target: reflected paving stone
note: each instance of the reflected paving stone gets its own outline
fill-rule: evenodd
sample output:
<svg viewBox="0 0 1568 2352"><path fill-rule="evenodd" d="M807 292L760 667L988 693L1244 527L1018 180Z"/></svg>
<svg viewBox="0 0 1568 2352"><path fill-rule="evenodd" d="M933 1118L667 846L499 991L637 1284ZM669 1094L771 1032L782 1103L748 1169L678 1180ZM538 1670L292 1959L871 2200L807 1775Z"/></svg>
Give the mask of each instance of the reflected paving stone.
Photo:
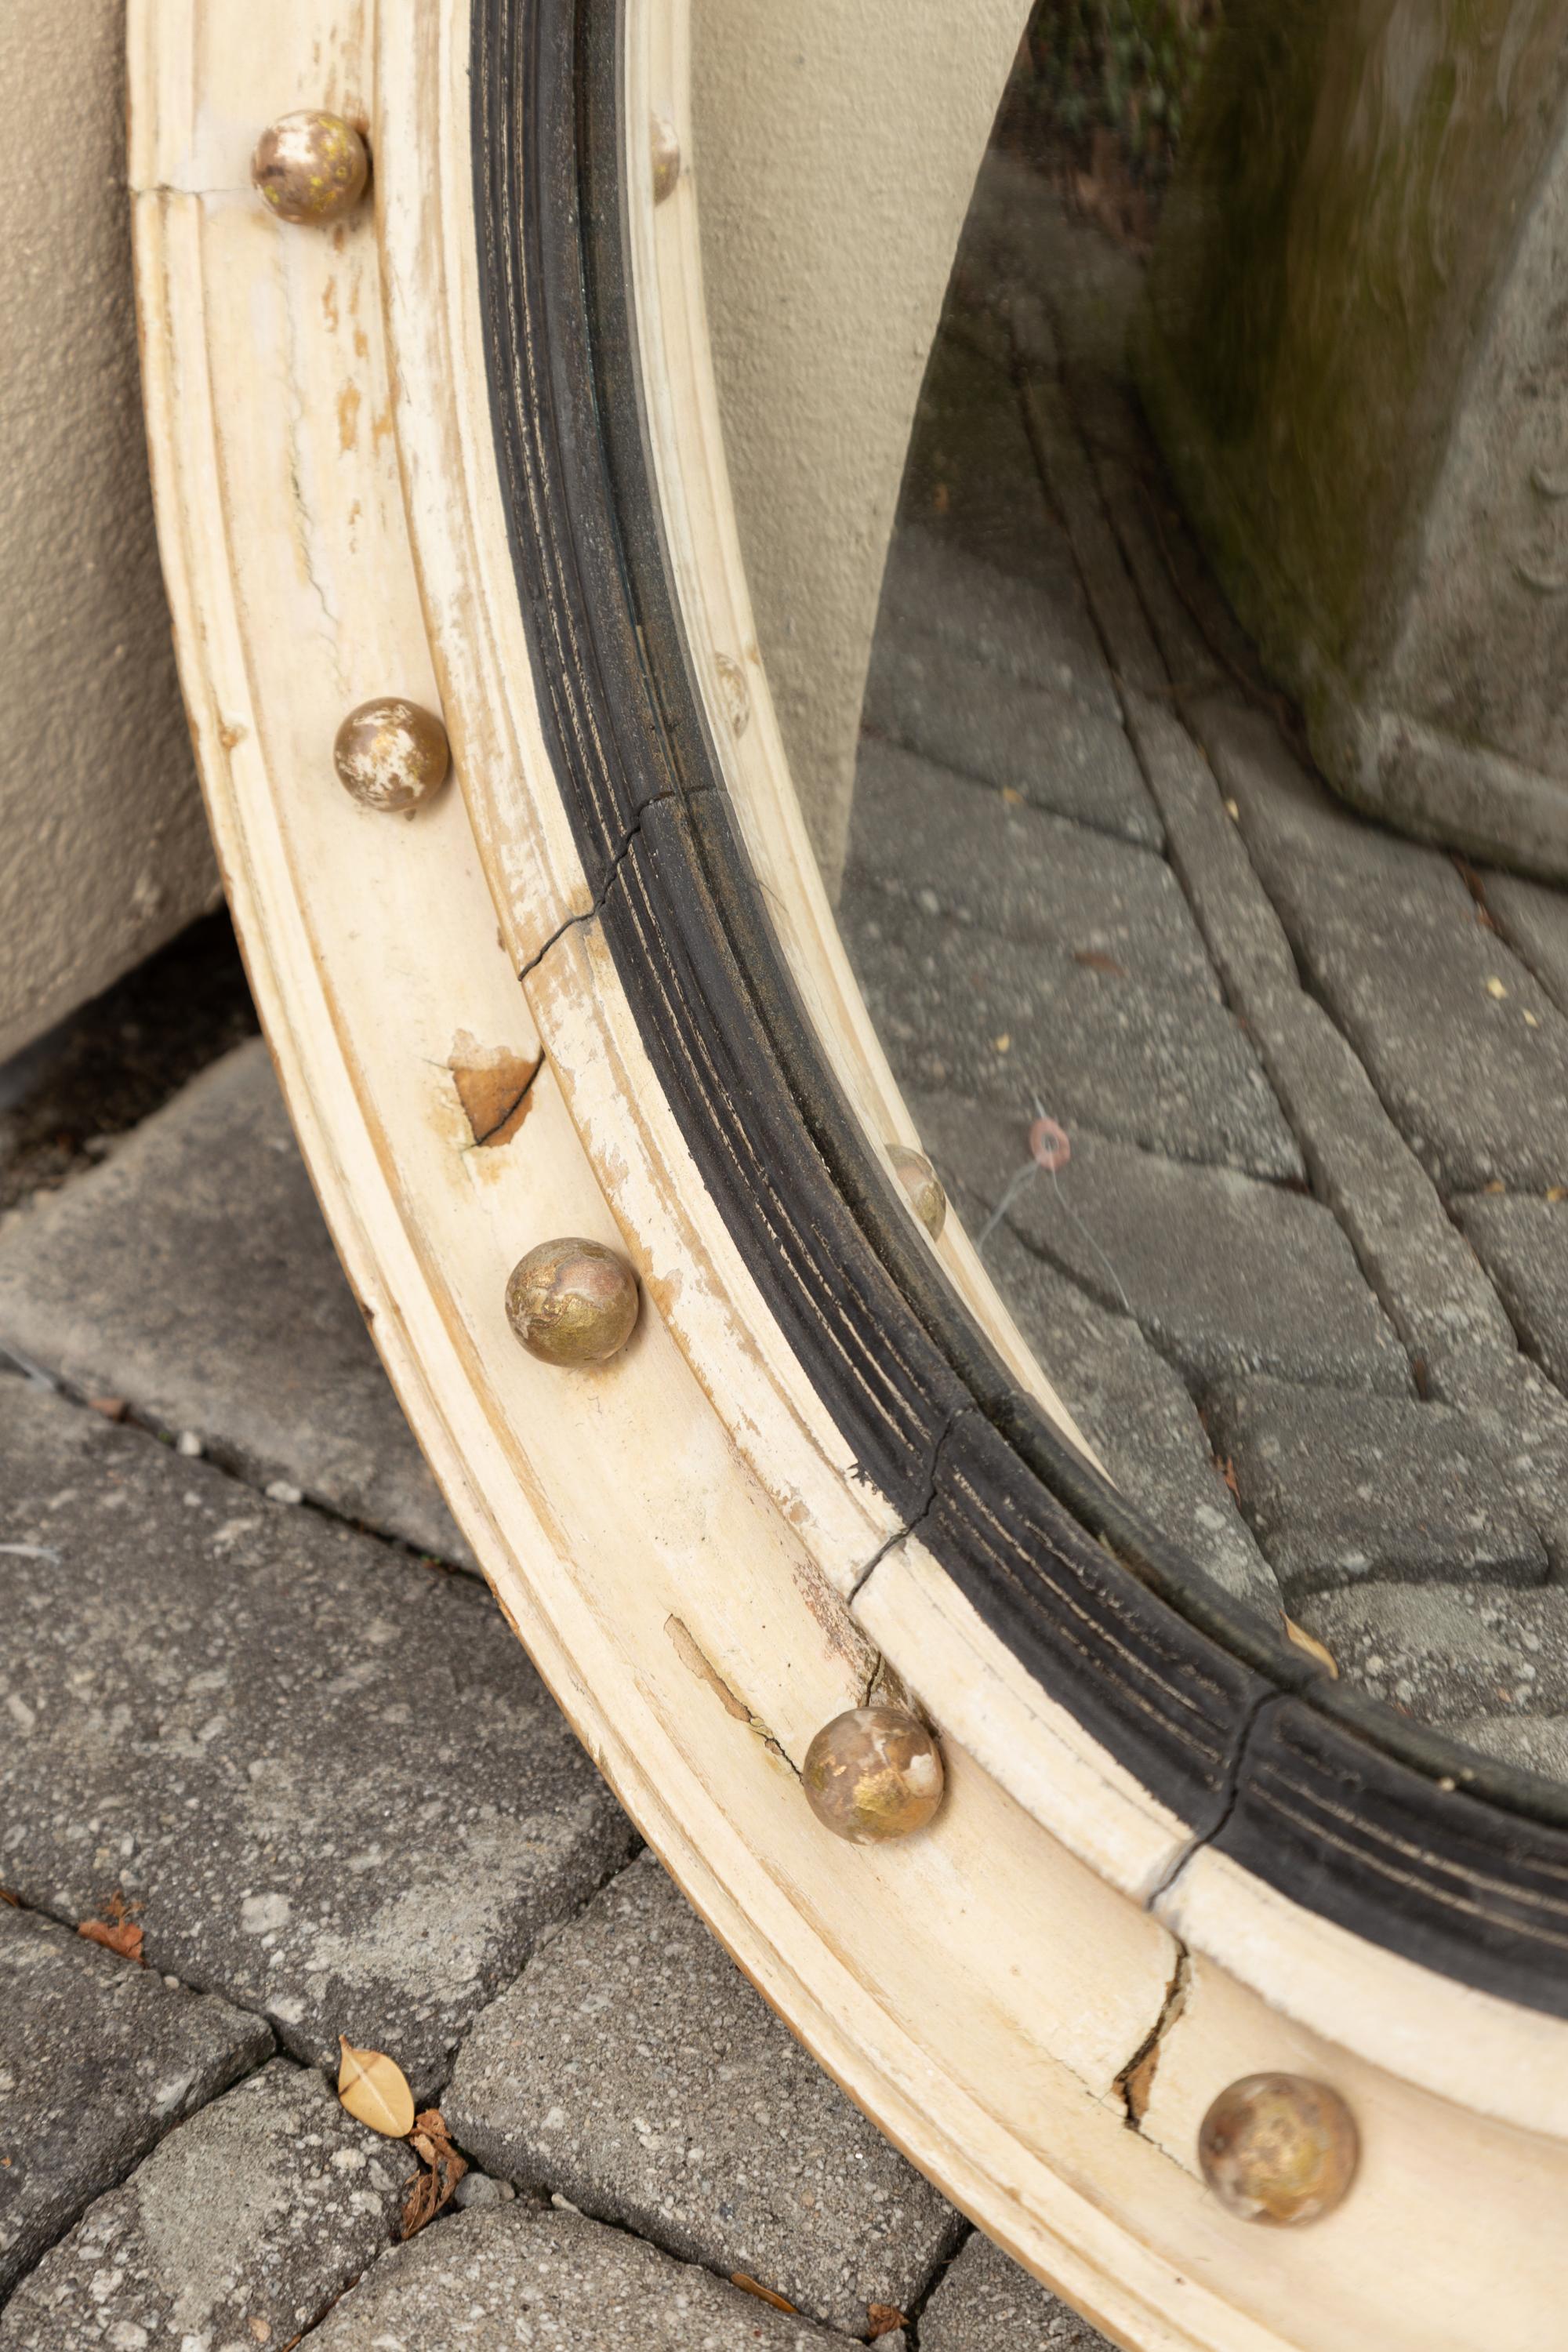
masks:
<svg viewBox="0 0 1568 2352"><path fill-rule="evenodd" d="M1536 974L1562 1009L1568 1011L1568 889L1489 868L1478 877L1486 906L1499 924L1503 934Z"/></svg>
<svg viewBox="0 0 1568 2352"><path fill-rule="evenodd" d="M912 526L1007 576L1039 585L1060 611L1082 610L1080 599L1072 599L1065 565L1071 551L1046 496L1013 375L1005 330L996 320L982 323L971 315L959 334L940 333L932 346L919 399L897 515L900 530Z"/></svg>
<svg viewBox="0 0 1568 2352"><path fill-rule="evenodd" d="M1027 1248L1004 1224L991 1237L983 1255L1010 1312L1115 1486L1164 1534L1228 1591L1279 1626L1280 1588L1221 1477L1197 1412L1182 1380L1126 1318L1107 1314ZM972 1235L982 1222L964 1211Z"/></svg>
<svg viewBox="0 0 1568 2352"><path fill-rule="evenodd" d="M1560 1388L1568 1388L1568 1201L1555 1202L1531 1195L1476 1195L1455 1202L1456 1215L1500 1292L1523 1346Z"/></svg>
<svg viewBox="0 0 1568 2352"><path fill-rule="evenodd" d="M1300 1604L1300 1622L1327 1646L1346 1677L1426 1723L1494 1717L1504 1727L1534 1717L1568 1717L1568 1590L1555 1586L1533 1590L1477 1582L1424 1587L1382 1581L1310 1595Z"/></svg>
<svg viewBox="0 0 1568 2352"><path fill-rule="evenodd" d="M268 2056L274 2043L267 2024L216 1998L166 1987L159 1977L33 1915L0 1905L0 2295L72 2224L89 2200L112 2185L174 2125ZM0 1884L14 1887L17 1881L0 1865ZM7 1741L18 1737L13 1708Z"/></svg>
<svg viewBox="0 0 1568 2352"><path fill-rule="evenodd" d="M967 2242L933 2294L920 2321L920 2352L1113 2352L1107 2339L977 2231Z"/></svg>
<svg viewBox="0 0 1568 2352"><path fill-rule="evenodd" d="M1064 1124L1091 1123L1096 1129L1183 1159L1237 1165L1265 1177L1300 1176L1301 1158L1249 1045L1229 1013L1213 1000L1086 967L1056 951L1024 946L938 915L911 925L903 908L868 909L863 894L840 908L846 944L884 1048L902 1083L919 1091L961 1093L1028 1119L1037 1106Z"/></svg>
<svg viewBox="0 0 1568 2352"><path fill-rule="evenodd" d="M1162 845L1163 828L1120 718L1112 719L1067 690L1005 680L943 638L902 620L876 634L862 717L865 728L970 777L1019 793L1026 803L1153 849Z"/></svg>
<svg viewBox="0 0 1568 2352"><path fill-rule="evenodd" d="M118 1893L143 1928L148 1962L267 2014L295 2055L336 2068L337 2037L393 2053L422 2095L443 2078L451 2051L475 2015L521 1967L543 1925L574 1910L632 1847L632 1835L488 1595L468 1580L422 1567L319 1515L265 1501L203 1463L181 1459L150 1437L7 1375L0 1382L0 1671L10 1715L0 1759L0 1882L65 1916L101 1916Z"/></svg>
<svg viewBox="0 0 1568 2352"><path fill-rule="evenodd" d="M162 1430L196 1433L217 1456L262 1486L280 1479L335 1510L446 1559L469 1559L380 1365L322 1222L260 1039L228 1054L134 1132L103 1165L0 1223L0 1342L84 1395L120 1397Z"/></svg>
<svg viewBox="0 0 1568 2352"><path fill-rule="evenodd" d="M1028 1246L1068 1274L1104 1308L1131 1316L1200 1394L1215 1382L1262 1371L1296 1381L1402 1393L1411 1387L1407 1361L1331 1214L1306 1195L1129 1147L1066 1120L1073 1156L1056 1175L1030 1169L1027 1117L1000 1118L985 1106L921 1097L917 1125L939 1168L991 1209L1026 1169L1007 1209L1008 1221Z"/></svg>
<svg viewBox="0 0 1568 2352"><path fill-rule="evenodd" d="M908 2310L962 2230L953 2210L875 2131L760 1999L650 1854L643 1856L538 1953L521 1979L487 2011L466 2041L442 2107L452 2136L490 2172L564 2195L573 2204L726 2274L741 2271L846 2334L865 2334L869 2303Z"/></svg>
<svg viewBox="0 0 1568 2352"><path fill-rule="evenodd" d="M1363 1060L1402 1134L1445 1192L1479 1191L1493 1179L1536 1189L1568 1181L1568 1020L1498 934L1481 924L1477 905L1446 853L1384 834L1342 807L1292 760L1269 719L1214 699L1194 706L1194 721L1226 790L1237 802L1246 842L1310 979Z"/></svg>
<svg viewBox="0 0 1568 2352"><path fill-rule="evenodd" d="M655 2248L574 2212L538 2210L521 2203L466 2212L443 2220L387 2256L339 2304L310 2341L313 2352L500 2352L536 2347L538 2352L825 2352L839 2339Z"/></svg>
<svg viewBox="0 0 1568 2352"><path fill-rule="evenodd" d="M1568 1400L1524 1355L1497 1348L1456 1349L1451 1355L1436 1354L1428 1360L1429 1389L1435 1399L1459 1411L1507 1479L1524 1513L1542 1535L1556 1579L1568 1581Z"/></svg>
<svg viewBox="0 0 1568 2352"><path fill-rule="evenodd" d="M417 2168L407 2151L352 2121L319 2074L278 2059L169 2135L123 2184L98 2200L23 2284L0 2319L0 2352L75 2352L88 2341L113 2347L284 2346L297 2339L395 2241L405 2182Z"/></svg>
<svg viewBox="0 0 1568 2352"><path fill-rule="evenodd" d="M1441 1722L1436 1727L1500 1762L1536 1773L1557 1784L1568 1779L1568 1712L1554 1716L1480 1716Z"/></svg>
<svg viewBox="0 0 1568 2352"><path fill-rule="evenodd" d="M882 919L893 928L937 913L973 922L1015 940L1048 945L1089 964L1110 962L1150 981L1192 988L1213 999L1219 993L1210 960L1174 875L1163 858L1004 797L897 746L865 737L859 751L846 885L847 894L879 887L892 899Z"/></svg>
<svg viewBox="0 0 1568 2352"><path fill-rule="evenodd" d="M1085 599L1077 565L1063 534L1042 540L1033 575L1025 578L971 555L933 530L900 520L890 543L879 614L879 630L896 635L905 623L1005 678L1073 696L1119 725L1121 713L1115 685Z"/></svg>
<svg viewBox="0 0 1568 2352"><path fill-rule="evenodd" d="M1301 1594L1363 1580L1398 1580L1415 1584L1487 1581L1527 1585L1543 1583L1548 1571L1545 1547L1524 1517L1500 1472L1461 1416L1440 1405L1258 1381L1212 1398L1208 1422L1215 1447L1233 1463L1243 1507L1291 1603Z"/></svg>

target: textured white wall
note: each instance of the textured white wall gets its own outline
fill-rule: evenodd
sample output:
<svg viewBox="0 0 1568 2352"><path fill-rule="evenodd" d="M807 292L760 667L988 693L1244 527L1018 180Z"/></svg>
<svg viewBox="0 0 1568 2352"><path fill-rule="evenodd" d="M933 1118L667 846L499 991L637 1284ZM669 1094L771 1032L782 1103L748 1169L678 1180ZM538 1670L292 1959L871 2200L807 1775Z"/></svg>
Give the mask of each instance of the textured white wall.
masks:
<svg viewBox="0 0 1568 2352"><path fill-rule="evenodd" d="M218 889L182 713L154 543L138 383L123 160L123 0L73 0L62 8L0 5L0 1059L17 1048L214 902Z"/></svg>
<svg viewBox="0 0 1568 2352"><path fill-rule="evenodd" d="M761 648L811 835L831 888L841 873L853 773L854 746L879 586L913 413L960 232L1004 84L1030 12L1024 0L696 0L692 31L694 138L707 299L726 444Z"/></svg>

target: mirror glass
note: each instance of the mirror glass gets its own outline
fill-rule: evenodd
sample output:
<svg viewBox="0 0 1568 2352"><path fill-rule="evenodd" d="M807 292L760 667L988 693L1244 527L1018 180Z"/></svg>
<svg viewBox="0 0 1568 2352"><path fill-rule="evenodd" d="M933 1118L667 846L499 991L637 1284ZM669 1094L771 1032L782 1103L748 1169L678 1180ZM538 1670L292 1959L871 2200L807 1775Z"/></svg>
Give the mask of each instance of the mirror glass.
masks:
<svg viewBox="0 0 1568 2352"><path fill-rule="evenodd" d="M935 101L903 127L911 211L952 167L914 235L850 204L822 246L841 307L858 265L872 360L890 352L888 287L943 259L902 409L898 368L875 365L821 441L863 470L873 590L858 653L809 662L811 593L781 614L764 550L747 538L763 650L801 797L849 956L921 1146L966 1234L1016 1327L1110 1476L1209 1574L1393 1706L1498 1759L1558 1778L1568 1766L1568 92L1563 7L1191 0L1038 0L973 152L945 157ZM808 514L826 610L841 555L833 515ZM878 417L897 445L888 513L875 512ZM752 474L732 451L743 534Z"/></svg>

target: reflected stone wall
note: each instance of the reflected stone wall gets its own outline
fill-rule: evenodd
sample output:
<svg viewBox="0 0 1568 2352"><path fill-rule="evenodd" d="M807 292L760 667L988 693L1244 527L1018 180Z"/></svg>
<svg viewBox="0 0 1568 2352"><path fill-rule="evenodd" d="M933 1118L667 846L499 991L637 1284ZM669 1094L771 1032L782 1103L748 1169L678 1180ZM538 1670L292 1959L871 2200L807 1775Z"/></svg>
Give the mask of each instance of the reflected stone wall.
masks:
<svg viewBox="0 0 1568 2352"><path fill-rule="evenodd" d="M1243 621L1306 709L1319 761L1346 796L1412 830L1562 878L1568 871L1568 6L1563 0L1232 0L1194 106L1155 255L1138 359L1145 399L1182 493Z"/></svg>

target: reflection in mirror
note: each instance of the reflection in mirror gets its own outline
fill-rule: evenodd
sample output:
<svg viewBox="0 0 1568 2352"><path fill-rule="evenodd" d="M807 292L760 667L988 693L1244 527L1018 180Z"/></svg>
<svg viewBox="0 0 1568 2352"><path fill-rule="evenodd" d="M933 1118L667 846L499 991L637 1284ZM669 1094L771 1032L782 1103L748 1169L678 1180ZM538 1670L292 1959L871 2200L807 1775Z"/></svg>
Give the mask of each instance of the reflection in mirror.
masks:
<svg viewBox="0 0 1568 2352"><path fill-rule="evenodd" d="M1286 0L1040 0L973 192L918 410L871 651L839 908L843 937L922 1142L1005 1302L1111 1478L1207 1573L1394 1707L1510 1764L1568 1774L1568 521L1561 262L1568 224L1563 7L1301 8Z"/></svg>

